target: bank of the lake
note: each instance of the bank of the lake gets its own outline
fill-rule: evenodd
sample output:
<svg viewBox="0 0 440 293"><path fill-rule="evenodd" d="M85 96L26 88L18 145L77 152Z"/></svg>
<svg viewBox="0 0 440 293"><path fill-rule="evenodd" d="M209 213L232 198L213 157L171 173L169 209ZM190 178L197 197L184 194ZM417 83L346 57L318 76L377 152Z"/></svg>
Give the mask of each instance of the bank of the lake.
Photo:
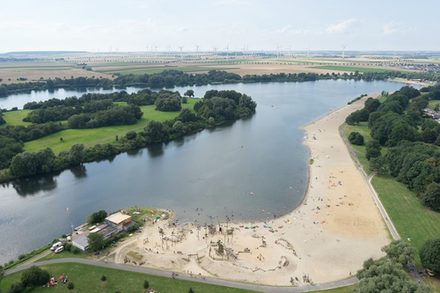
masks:
<svg viewBox="0 0 440 293"><path fill-rule="evenodd" d="M0 208L0 240L3 244L0 248L1 262L14 258L19 254L33 249L70 230L74 226L84 221L87 215L99 209L116 210L122 207L135 205L168 208L176 211L179 221L195 221L201 224L222 221L227 216L233 220L261 220L288 213L302 201L307 184L307 152L302 143L304 134L301 127L327 112L339 107L360 94L399 89L401 84L384 82L344 81L326 80L317 82L291 83L242 84L193 87L198 97L209 89L231 89L250 95L258 104L257 113L251 119L237 122L230 126L208 130L167 144L117 156L115 160L85 164L84 168L63 172L58 176L49 176L14 182L0 187L0 198L3 204ZM189 87L175 89L183 92Z"/></svg>

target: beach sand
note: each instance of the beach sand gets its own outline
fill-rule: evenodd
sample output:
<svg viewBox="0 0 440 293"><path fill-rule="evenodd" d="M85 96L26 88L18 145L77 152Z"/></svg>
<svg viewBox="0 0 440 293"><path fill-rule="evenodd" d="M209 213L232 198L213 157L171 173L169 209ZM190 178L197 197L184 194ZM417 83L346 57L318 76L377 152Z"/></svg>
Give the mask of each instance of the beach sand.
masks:
<svg viewBox="0 0 440 293"><path fill-rule="evenodd" d="M333 112L305 127L305 143L310 151L309 186L306 196L302 204L287 215L266 222L216 225L212 227L216 232L211 234L208 227L199 227L194 224L175 225L169 220L146 224L141 233L134 235L121 243L106 256L107 261L152 267L176 272L270 285L300 286L311 283L317 284L347 278L355 274L365 260L371 257L377 258L382 256L381 248L390 242L390 238L380 214L373 200L368 186L354 162L339 132L339 127L350 113L363 107L363 99ZM220 249L217 241L221 241Z"/></svg>

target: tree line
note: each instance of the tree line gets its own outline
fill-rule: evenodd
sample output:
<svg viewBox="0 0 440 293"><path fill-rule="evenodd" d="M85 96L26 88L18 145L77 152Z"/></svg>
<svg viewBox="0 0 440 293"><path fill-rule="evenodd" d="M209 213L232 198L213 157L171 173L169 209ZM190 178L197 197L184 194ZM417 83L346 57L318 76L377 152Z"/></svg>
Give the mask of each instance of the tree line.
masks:
<svg viewBox="0 0 440 293"><path fill-rule="evenodd" d="M60 88L73 89L98 88L125 88L128 86L133 86L155 88L171 88L177 86L185 86L215 84L236 83L241 82L245 83L266 82L299 82L332 79L379 80L384 80L390 78L398 78L421 79L436 81L440 81L440 74L433 72L402 72L398 71L380 72L373 72L329 73L325 74L309 73L288 73L253 75L247 75L241 76L237 74L216 70L212 70L207 73L195 74L187 73L177 70L164 70L163 72L151 74L136 75L132 74L119 76L113 80L100 78L90 78L82 77L67 79L51 79L43 81L9 84L0 85L0 97L5 97L12 94L27 93L33 90L52 90Z"/></svg>
<svg viewBox="0 0 440 293"><path fill-rule="evenodd" d="M58 78L46 80L37 81L33 82L17 83L7 84L0 85L0 97L6 97L10 95L16 94L29 93L32 91L37 91L48 90L50 91L61 88L68 89L75 89L98 88L112 88L114 85L113 81L109 79L98 78L76 77L78 78L62 79Z"/></svg>
<svg viewBox="0 0 440 293"><path fill-rule="evenodd" d="M380 174L393 176L399 181L403 183L411 190L415 191L424 205L436 211L440 211L440 124L424 114L424 110L431 99L440 99L440 85L427 88L423 88L419 91L411 87L406 86L390 95L384 93L385 99L381 104L378 100L370 98L366 100L364 108L354 112L347 117L346 123L353 125L362 122L367 122L371 133L372 140L366 144L366 156L370 163L370 169ZM350 141L355 144L361 140L358 134L350 134ZM387 152L382 152L383 147L387 147Z"/></svg>
<svg viewBox="0 0 440 293"><path fill-rule="evenodd" d="M210 91L194 106L194 111L183 109L176 118L164 122L150 121L141 132L128 131L124 137L116 137L114 143L104 144L98 144L92 147L86 148L81 144L73 145L69 151L64 151L57 155L49 148L34 153L24 152L19 148L8 156L10 164L7 159L3 165L8 167L8 176L17 178L33 176L46 173L56 172L88 162L112 158L119 153L144 147L154 144L167 142L199 131L203 129L236 121L237 119L251 117L255 112L256 104L249 96L233 91Z"/></svg>

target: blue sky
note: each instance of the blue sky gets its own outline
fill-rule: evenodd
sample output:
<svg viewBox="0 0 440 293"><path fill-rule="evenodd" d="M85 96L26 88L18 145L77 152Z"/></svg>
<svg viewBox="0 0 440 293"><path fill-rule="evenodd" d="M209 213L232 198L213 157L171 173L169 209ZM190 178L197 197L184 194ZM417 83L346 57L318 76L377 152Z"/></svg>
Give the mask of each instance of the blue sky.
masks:
<svg viewBox="0 0 440 293"><path fill-rule="evenodd" d="M386 0L359 1L291 0L204 0L160 0L14 0L1 2L0 17L0 52L24 50L66 50L115 51L176 50L182 45L184 51L194 50L198 44L200 50L225 49L236 50L244 48L251 50L306 50L340 50L344 46L349 50L440 50L440 21L437 14L440 9L440 1L428 0L411 1L407 0L394 1Z"/></svg>

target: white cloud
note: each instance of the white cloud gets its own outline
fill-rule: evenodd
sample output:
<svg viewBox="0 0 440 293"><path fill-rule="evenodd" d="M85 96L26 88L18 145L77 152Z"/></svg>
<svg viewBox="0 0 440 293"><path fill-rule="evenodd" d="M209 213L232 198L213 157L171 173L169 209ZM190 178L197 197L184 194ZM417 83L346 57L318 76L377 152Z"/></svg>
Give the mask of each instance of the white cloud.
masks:
<svg viewBox="0 0 440 293"><path fill-rule="evenodd" d="M352 26L358 22L358 20L354 18L352 18L333 24L329 25L326 29L326 32L331 33L342 33L348 31Z"/></svg>
<svg viewBox="0 0 440 293"><path fill-rule="evenodd" d="M397 32L398 31L398 27L393 23L387 23L383 25L382 30L383 34L386 35L392 34Z"/></svg>

